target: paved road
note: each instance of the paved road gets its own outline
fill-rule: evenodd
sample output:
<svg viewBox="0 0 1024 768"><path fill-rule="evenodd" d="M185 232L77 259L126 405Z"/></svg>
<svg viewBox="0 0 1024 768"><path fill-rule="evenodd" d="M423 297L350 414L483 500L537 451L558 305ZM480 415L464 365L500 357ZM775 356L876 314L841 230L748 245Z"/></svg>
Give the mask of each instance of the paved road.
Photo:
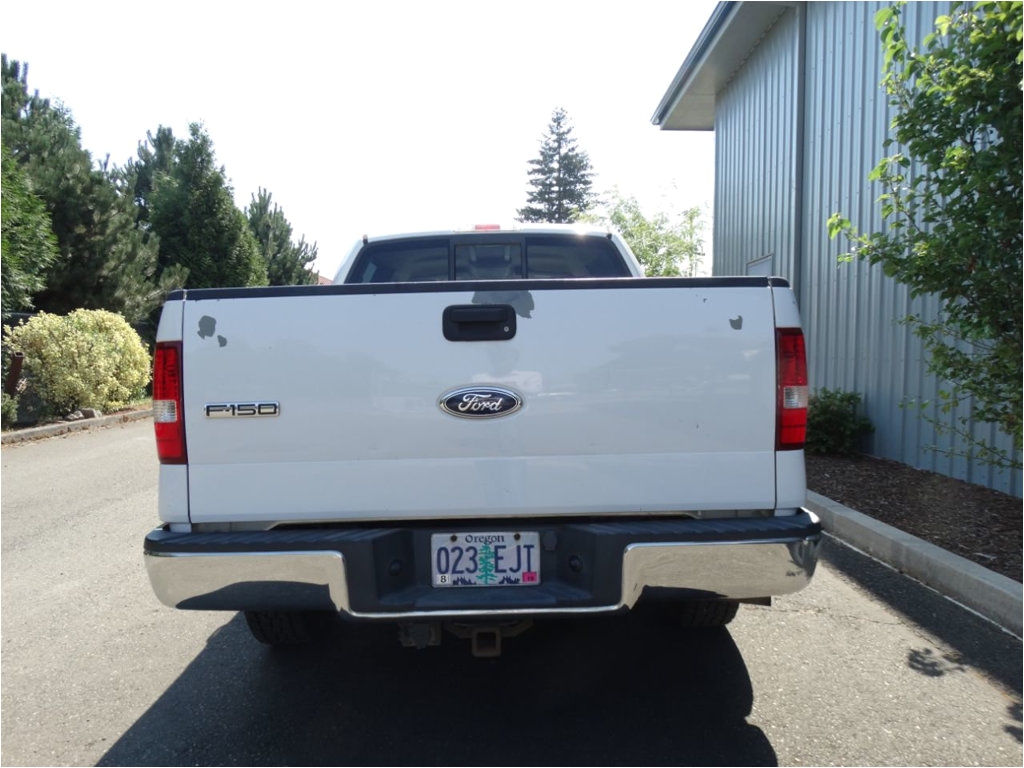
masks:
<svg viewBox="0 0 1024 768"><path fill-rule="evenodd" d="M141 561L141 540L155 520L157 472L148 421L2 448L2 765L325 765L352 764L993 765L1021 765L1021 643L925 589L841 546L832 543L811 587L768 608L744 607L728 630L673 635L653 617L544 623L506 646L501 659L473 659L461 640L421 652L399 648L389 627L339 627L334 645L297 654L273 652L253 642L236 614L178 612L159 606L149 589Z"/></svg>

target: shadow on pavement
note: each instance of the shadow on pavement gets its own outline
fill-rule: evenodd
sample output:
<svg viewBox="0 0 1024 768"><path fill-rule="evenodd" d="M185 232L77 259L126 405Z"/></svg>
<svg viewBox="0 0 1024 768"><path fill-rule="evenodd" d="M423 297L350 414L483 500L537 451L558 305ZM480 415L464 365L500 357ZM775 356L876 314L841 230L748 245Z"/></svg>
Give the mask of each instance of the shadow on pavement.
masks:
<svg viewBox="0 0 1024 768"><path fill-rule="evenodd" d="M912 652L908 659L909 666L926 675L939 676L962 666L970 666L976 668L1020 698L1024 673L1021 641L965 608L954 603L933 590L826 535L821 550L821 557L831 567L873 594L955 650L955 656L942 658L929 658L926 652Z"/></svg>
<svg viewBox="0 0 1024 768"><path fill-rule="evenodd" d="M746 722L754 700L749 675L738 649L726 629L684 633L669 630L658 616L637 613L626 617L542 622L520 637L506 641L499 659L473 659L467 642L446 634L442 647L417 651L400 647L393 626L339 625L327 645L285 653L258 645L250 636L240 614L210 637L207 646L174 683L101 759L98 765L625 765L777 765L776 754L762 731Z"/></svg>

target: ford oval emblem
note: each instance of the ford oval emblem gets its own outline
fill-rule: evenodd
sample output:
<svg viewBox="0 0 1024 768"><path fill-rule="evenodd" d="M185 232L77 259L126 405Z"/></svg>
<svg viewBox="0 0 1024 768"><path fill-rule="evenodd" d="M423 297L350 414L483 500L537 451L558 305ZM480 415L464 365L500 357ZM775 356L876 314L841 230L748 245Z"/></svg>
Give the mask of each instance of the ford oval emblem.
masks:
<svg viewBox="0 0 1024 768"><path fill-rule="evenodd" d="M462 418L493 418L507 415L519 410L522 405L522 398L513 391L503 388L487 386L461 388L443 395L438 404L444 412Z"/></svg>

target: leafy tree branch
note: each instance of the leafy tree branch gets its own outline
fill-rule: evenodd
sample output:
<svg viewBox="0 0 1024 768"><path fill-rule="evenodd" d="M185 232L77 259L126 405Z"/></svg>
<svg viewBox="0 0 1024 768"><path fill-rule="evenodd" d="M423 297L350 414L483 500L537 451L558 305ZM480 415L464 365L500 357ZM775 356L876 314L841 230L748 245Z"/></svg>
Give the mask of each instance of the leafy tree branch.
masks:
<svg viewBox="0 0 1024 768"><path fill-rule="evenodd" d="M646 275L651 277L668 276L696 276L700 271L704 256L703 235L705 226L700 208L695 207L685 210L677 218L661 211L649 216L644 213L635 197L623 195L616 187L610 194L610 199L601 215L587 215L584 219L608 225L619 232L643 266Z"/></svg>
<svg viewBox="0 0 1024 768"><path fill-rule="evenodd" d="M919 49L910 44L902 19L903 3L882 8L875 17L884 51L884 87L894 114L885 155L868 177L883 190L879 200L884 228L871 234L860 233L851 221L837 212L828 220L831 237L843 235L853 247L845 259L862 258L909 287L912 296L937 295L942 306L937 318L908 317L929 354L928 369L949 385L940 395L943 412L967 405L968 415L958 417L960 435L970 435L970 422L995 423L1021 446L1022 418L1022 199L1022 3L1015 2L954 3L950 14L939 18ZM992 463L992 447L972 439L980 459Z"/></svg>

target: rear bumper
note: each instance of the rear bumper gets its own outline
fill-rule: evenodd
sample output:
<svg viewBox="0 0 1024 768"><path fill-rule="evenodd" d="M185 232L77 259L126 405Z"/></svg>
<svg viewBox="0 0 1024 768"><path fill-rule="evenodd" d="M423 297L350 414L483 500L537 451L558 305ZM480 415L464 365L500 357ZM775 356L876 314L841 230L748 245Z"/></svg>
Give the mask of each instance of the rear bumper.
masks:
<svg viewBox="0 0 1024 768"><path fill-rule="evenodd" d="M322 528L236 533L177 533L158 528L145 538L145 564L155 593L165 605L185 609L218 610L335 610L357 619L459 618L616 612L636 605L646 589L677 592L680 599L754 599L792 593L808 585L815 569L822 527L814 514L803 510L795 516L717 520L643 519L586 522L537 520L489 521L482 525L455 524L459 530L540 530L542 543L542 584L526 587L482 587L467 589L433 589L429 581L429 536L432 531L451 529L436 526Z"/></svg>

